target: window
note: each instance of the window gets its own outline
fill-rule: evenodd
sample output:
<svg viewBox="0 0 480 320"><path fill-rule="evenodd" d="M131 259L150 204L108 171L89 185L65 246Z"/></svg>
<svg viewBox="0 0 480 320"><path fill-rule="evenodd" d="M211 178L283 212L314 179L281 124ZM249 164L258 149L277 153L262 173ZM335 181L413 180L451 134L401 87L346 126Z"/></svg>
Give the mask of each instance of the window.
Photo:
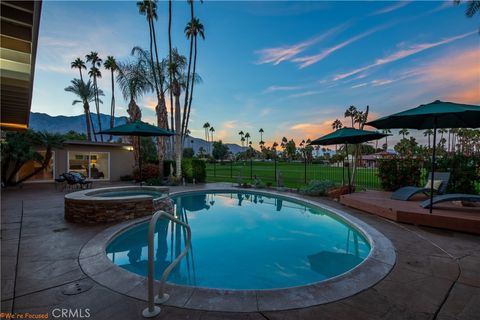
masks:
<svg viewBox="0 0 480 320"><path fill-rule="evenodd" d="M33 176L26 181L33 182L39 182L50 181L54 179L55 173L55 165L54 161L55 157L55 152L52 152L52 157L47 167L41 170ZM24 164L19 171L17 175L17 181L29 175L39 168L41 168L42 164L36 161L32 160ZM38 151L39 155L45 156L46 151Z"/></svg>
<svg viewBox="0 0 480 320"><path fill-rule="evenodd" d="M78 172L82 174L86 177L90 179L105 180L109 180L110 164L110 153L106 152L95 152L73 151L68 151L68 167L69 171L73 171Z"/></svg>

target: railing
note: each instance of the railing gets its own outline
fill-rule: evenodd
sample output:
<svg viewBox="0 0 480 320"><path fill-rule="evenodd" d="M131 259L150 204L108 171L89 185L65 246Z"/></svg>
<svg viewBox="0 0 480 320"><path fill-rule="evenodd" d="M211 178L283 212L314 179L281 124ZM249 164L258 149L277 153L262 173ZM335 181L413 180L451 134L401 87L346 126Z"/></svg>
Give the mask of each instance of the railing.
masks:
<svg viewBox="0 0 480 320"><path fill-rule="evenodd" d="M147 318L154 317L160 313L161 308L154 304L160 304L165 302L169 299L169 295L165 291L165 284L168 277L172 270L177 266L180 261L187 253L191 246L191 230L189 225L164 211L158 211L154 213L149 224L148 237L148 275L147 279L148 283L148 307L143 310L142 315ZM183 251L176 258L164 271L160 280L159 292L158 296L154 296L154 234L157 221L162 215L171 221L181 225L187 230L187 237L185 247ZM176 212L176 208L175 206L174 212Z"/></svg>

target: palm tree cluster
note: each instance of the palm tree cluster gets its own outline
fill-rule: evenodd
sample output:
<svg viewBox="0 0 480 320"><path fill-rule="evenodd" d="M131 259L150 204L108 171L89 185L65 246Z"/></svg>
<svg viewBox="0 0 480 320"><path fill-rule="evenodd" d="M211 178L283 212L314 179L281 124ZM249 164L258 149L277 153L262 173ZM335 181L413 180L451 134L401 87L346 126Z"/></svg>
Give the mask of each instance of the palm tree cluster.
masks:
<svg viewBox="0 0 480 320"><path fill-rule="evenodd" d="M157 146L160 174L163 175L163 161L166 155L176 160L177 179L181 177L181 165L182 151L185 138L189 132L188 128L192 105L195 85L201 82L201 77L196 73L198 48L198 37L205 39L204 26L195 15L193 0L188 1L190 12L190 18L184 30L185 35L190 45L188 58L179 53L177 49L172 46L171 36L172 4L171 0L168 4L168 56L162 59L159 57L156 30L157 13L159 9L157 0L144 0L136 3L137 12L146 17L149 34L149 50L134 46L131 53L132 58L122 62L116 62L113 56L108 56L103 66L111 72L111 88L112 92L110 116L110 127L114 127L115 105L115 80L120 89L124 99L128 102L128 109L129 121L141 120L142 114L138 101L143 96L153 92L158 100L155 108L157 119L157 126L175 131L175 135L173 139L161 137L157 139ZM100 97L104 94L98 87L98 79L102 76L100 69L102 61L97 52L92 52L86 56L86 62L92 64L88 73L90 78L85 84L83 80L82 70L87 68L85 62L79 57L70 66L79 70L80 79L74 79L71 86L65 89L81 98L73 103L83 103L86 120L87 135L89 140L93 138L97 141L96 130L90 112L90 103L94 103L97 115L97 125L98 131L102 130L100 115ZM170 95L170 122L168 118L166 94ZM138 155L138 143L133 138L135 154ZM210 128L210 133L212 141L214 129ZM180 97L183 95L184 99L182 107Z"/></svg>
<svg viewBox="0 0 480 320"><path fill-rule="evenodd" d="M71 81L71 85L64 89L65 91L70 92L77 96L80 100L74 100L72 104L82 103L83 105L86 122L86 132L88 141L92 141L92 137L97 142L97 132L102 131L102 127L100 109L100 103L103 103L99 96L104 96L103 91L98 86L98 79L102 76L100 68L102 65L102 61L97 52L93 51L85 56L86 62L90 62L91 66L88 72L89 79L85 82L83 77L82 70L86 70L87 66L84 60L79 57L74 60L71 64L71 69L78 69L80 77L79 79L74 79ZM110 114L110 128L114 127L115 107L115 101L114 92L115 88L114 83L114 74L118 69L114 56L108 56L106 61L103 64L104 68L111 71L111 90L112 92ZM90 103L94 103L97 116L97 125L98 131L96 131L90 110ZM103 135L99 135L102 142L103 140Z"/></svg>

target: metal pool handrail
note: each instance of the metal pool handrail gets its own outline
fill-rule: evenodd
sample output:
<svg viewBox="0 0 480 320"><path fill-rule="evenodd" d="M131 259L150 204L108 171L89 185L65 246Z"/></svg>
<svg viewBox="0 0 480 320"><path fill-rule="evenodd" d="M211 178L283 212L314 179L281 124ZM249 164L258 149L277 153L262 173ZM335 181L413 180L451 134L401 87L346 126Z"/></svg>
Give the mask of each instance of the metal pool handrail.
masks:
<svg viewBox="0 0 480 320"><path fill-rule="evenodd" d="M143 310L142 315L147 318L154 317L160 313L161 308L155 305L163 303L169 299L169 295L164 292L165 284L168 277L172 270L177 266L180 261L187 253L191 246L191 230L189 225L178 219L165 211L156 211L153 215L149 224L148 237L148 277L147 275L148 286L147 290L148 296L148 307ZM160 280L159 293L158 295L154 297L154 234L156 223L161 216L163 216L175 223L179 224L185 228L187 232L187 237L184 250L176 258L164 271ZM175 208L173 212L176 212Z"/></svg>

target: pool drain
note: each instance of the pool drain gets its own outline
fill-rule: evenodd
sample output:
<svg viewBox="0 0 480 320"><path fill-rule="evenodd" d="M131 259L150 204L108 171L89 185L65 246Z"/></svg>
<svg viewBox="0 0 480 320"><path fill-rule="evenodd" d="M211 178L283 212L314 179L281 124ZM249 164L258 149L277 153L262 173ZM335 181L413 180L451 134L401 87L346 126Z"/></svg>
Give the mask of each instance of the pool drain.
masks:
<svg viewBox="0 0 480 320"><path fill-rule="evenodd" d="M65 295L76 295L85 292L89 290L93 287L93 285L88 283L82 282L77 282L67 285L62 291L62 293Z"/></svg>

